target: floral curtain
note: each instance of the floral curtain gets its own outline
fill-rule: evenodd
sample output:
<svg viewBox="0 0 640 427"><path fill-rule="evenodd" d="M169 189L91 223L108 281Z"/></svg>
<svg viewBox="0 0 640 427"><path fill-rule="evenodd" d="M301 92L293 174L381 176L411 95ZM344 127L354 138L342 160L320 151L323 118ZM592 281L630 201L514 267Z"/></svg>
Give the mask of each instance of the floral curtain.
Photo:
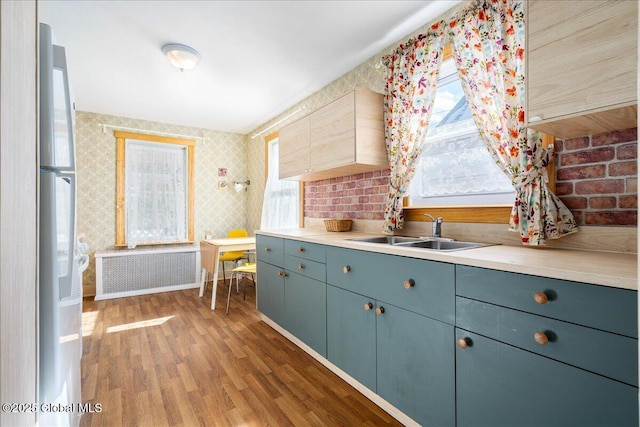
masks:
<svg viewBox="0 0 640 427"><path fill-rule="evenodd" d="M390 188L385 210L384 231L390 233L403 227L402 199L415 172L415 163L419 156L425 138L437 87L438 76L446 35L444 22L438 22L431 26L430 31L402 44L391 54L385 57L387 72L384 101L385 115L385 137L389 163L391 171Z"/></svg>
<svg viewBox="0 0 640 427"><path fill-rule="evenodd" d="M454 15L449 23L449 32L459 76L476 125L492 156L498 165L511 180L516 190L516 198L510 220L509 229L520 233L524 245L544 245L547 238L554 239L577 231L577 225L569 209L549 190L545 168L553 157L553 147L543 148L539 133L528 131L524 123L525 85L524 2L520 0L477 0Z"/></svg>

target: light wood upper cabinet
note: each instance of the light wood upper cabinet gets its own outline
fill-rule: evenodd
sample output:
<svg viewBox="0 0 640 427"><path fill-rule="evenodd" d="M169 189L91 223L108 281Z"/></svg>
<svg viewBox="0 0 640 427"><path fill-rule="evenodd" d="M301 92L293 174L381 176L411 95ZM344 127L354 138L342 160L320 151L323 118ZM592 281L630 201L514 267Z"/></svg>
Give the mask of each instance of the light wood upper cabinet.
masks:
<svg viewBox="0 0 640 427"><path fill-rule="evenodd" d="M573 0L569 1L529 0L527 6L527 126L561 138L581 136L637 126L637 38L638 2L624 0L610 1Z"/></svg>
<svg viewBox="0 0 640 427"><path fill-rule="evenodd" d="M293 179L303 181L311 181L388 168L388 164L384 136L383 113L383 95L363 89L355 89L321 108L283 128L280 132L279 140L280 150L280 179Z"/></svg>

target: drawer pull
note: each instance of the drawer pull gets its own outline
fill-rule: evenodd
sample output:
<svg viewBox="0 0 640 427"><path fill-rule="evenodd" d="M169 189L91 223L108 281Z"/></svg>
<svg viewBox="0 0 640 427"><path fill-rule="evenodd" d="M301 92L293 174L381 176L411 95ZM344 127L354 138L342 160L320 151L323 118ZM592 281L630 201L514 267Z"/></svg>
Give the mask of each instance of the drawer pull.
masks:
<svg viewBox="0 0 640 427"><path fill-rule="evenodd" d="M303 270L305 267L301 262L298 266L299 271L300 270Z"/></svg>
<svg viewBox="0 0 640 427"><path fill-rule="evenodd" d="M380 315L384 313L385 311L384 307L377 307L375 311L377 315Z"/></svg>
<svg viewBox="0 0 640 427"><path fill-rule="evenodd" d="M459 348L464 349L468 348L470 346L471 342L472 341L468 338L461 338L457 340L457 345L458 343Z"/></svg>
<svg viewBox="0 0 640 427"><path fill-rule="evenodd" d="M269 252L272 250L268 247L265 247L264 250L265 252Z"/></svg>
<svg viewBox="0 0 640 427"><path fill-rule="evenodd" d="M346 274L350 272L350 266L346 265L348 266L344 266L343 268L343 272Z"/></svg>
<svg viewBox="0 0 640 427"><path fill-rule="evenodd" d="M415 281L412 279L407 279L409 280L405 280L403 284L405 289L410 289L410 288L415 286Z"/></svg>
<svg viewBox="0 0 640 427"><path fill-rule="evenodd" d="M297 250L299 253L304 252L304 248L303 247L299 247Z"/></svg>
<svg viewBox="0 0 640 427"><path fill-rule="evenodd" d="M368 311L372 309L373 308L373 304L370 302L366 303L365 302L364 307L365 311Z"/></svg>
<svg viewBox="0 0 640 427"><path fill-rule="evenodd" d="M543 305L547 303L548 301L548 296L543 292L538 292L534 294L534 298L535 302L541 305Z"/></svg>
<svg viewBox="0 0 640 427"><path fill-rule="evenodd" d="M534 335L534 339L538 344L542 345L546 345L549 341L548 336L543 332L536 332Z"/></svg>

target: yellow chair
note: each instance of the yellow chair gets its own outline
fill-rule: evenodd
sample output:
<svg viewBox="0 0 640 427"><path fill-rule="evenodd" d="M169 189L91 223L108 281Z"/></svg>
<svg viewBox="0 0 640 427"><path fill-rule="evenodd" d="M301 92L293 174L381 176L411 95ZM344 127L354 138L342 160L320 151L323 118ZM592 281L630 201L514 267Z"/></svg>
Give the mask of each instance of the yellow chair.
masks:
<svg viewBox="0 0 640 427"><path fill-rule="evenodd" d="M223 274L223 282L226 278L225 265L226 262L232 262L237 263L239 260L244 259L248 260L247 256L246 256L244 251L231 251L227 252L221 253L219 259L222 264ZM248 232L244 229L231 229L226 237L233 238L237 238L248 237Z"/></svg>
<svg viewBox="0 0 640 427"><path fill-rule="evenodd" d="M228 316L229 310L231 293L232 285L232 281L234 274L236 277L236 286L238 289L238 284L241 276L245 274L249 274L253 283L255 288L256 280L255 281L256 270L256 263L249 262L233 269L229 284L228 295L227 300L226 313ZM246 284L245 282L243 293L243 300L246 299Z"/></svg>

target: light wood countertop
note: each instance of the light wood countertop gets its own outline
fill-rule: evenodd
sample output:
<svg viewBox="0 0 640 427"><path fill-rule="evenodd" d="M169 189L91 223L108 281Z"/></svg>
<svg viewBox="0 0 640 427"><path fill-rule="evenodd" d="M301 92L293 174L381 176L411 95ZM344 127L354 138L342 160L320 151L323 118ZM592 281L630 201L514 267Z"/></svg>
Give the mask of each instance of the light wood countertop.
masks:
<svg viewBox="0 0 640 427"><path fill-rule="evenodd" d="M368 251L472 266L587 283L634 290L638 289L637 269L638 263L637 254L590 251L545 247L534 247L499 245L448 252L442 252L424 249L354 241L348 239L381 235L355 232L327 232L321 229L306 229L297 229L256 231L256 234L287 238L321 244Z"/></svg>

